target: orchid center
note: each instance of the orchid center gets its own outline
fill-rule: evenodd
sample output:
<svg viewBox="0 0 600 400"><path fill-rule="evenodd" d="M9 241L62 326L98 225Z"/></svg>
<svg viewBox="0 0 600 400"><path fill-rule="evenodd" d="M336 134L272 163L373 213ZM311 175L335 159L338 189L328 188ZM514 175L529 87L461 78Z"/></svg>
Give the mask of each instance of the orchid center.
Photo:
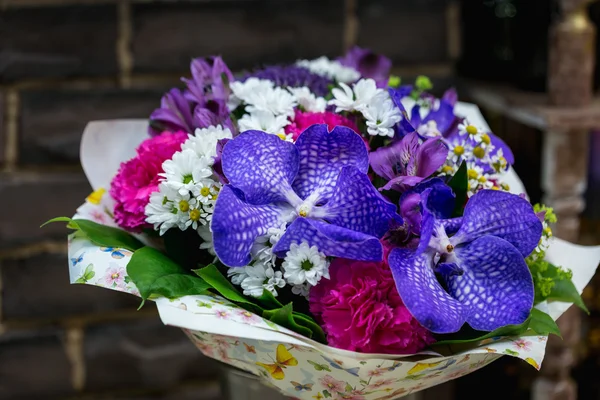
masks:
<svg viewBox="0 0 600 400"><path fill-rule="evenodd" d="M188 201L184 200L181 200L179 203L179 207L180 211L185 212L187 212L189 209L189 205Z"/></svg>
<svg viewBox="0 0 600 400"><path fill-rule="evenodd" d="M463 146L459 145L458 145L454 147L453 151L455 155L460 156L464 154L465 150Z"/></svg>
<svg viewBox="0 0 600 400"><path fill-rule="evenodd" d="M189 216L190 220L195 221L199 221L200 219L201 214L199 210L197 209L192 209L194 210L190 211Z"/></svg>

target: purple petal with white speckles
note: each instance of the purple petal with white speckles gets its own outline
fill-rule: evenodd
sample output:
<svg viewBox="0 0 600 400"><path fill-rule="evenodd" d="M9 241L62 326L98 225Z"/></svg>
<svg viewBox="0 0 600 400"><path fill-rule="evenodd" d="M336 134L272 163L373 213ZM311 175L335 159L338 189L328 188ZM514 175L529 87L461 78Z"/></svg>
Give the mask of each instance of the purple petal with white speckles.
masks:
<svg viewBox="0 0 600 400"><path fill-rule="evenodd" d="M251 259L250 251L255 240L258 236L265 235L268 229L279 225L280 218L285 206L281 204L257 205L252 205L245 202L240 192L226 184L219 194L215 207L211 226L215 251L222 263L231 267L239 267L247 265Z"/></svg>
<svg viewBox="0 0 600 400"><path fill-rule="evenodd" d="M462 223L463 218L462 217L458 217L456 218L446 219L440 220L445 230L448 235L452 235L454 234L459 230Z"/></svg>
<svg viewBox="0 0 600 400"><path fill-rule="evenodd" d="M291 188L291 183L296 176L298 169L298 152L293 144L282 140L275 135L259 131L247 131L227 143L224 148L222 156L222 164L223 172L231 184L243 192L247 203L254 204L266 204L278 201L288 201L293 192Z"/></svg>
<svg viewBox="0 0 600 400"><path fill-rule="evenodd" d="M542 233L542 224L536 216L530 203L519 196L505 192L492 190L482 190L470 198L464 210L462 227L452 239L454 245L471 241L485 235L492 235L505 239L519 250L523 256L528 256L538 244Z"/></svg>
<svg viewBox="0 0 600 400"><path fill-rule="evenodd" d="M531 274L521 254L515 247L505 240L492 236L485 236L455 250L458 264L465 272L462 276L445 276L450 294L466 306L470 307L471 311L467 318L467 322L474 329L484 331L490 331L509 324L520 324L528 318L534 301L534 289Z"/></svg>
<svg viewBox="0 0 600 400"><path fill-rule="evenodd" d="M299 170L293 185L297 194L303 199L317 191L319 192L319 199L324 200L328 199L332 192L342 167L347 166L353 166L363 173L367 173L369 165L367 148L362 138L350 128L337 126L330 133L326 124L316 124L306 129L299 137L295 143L299 154Z"/></svg>
<svg viewBox="0 0 600 400"><path fill-rule="evenodd" d="M388 261L399 293L403 302L410 312L421 325L435 333L450 333L458 331L464 323L469 309L445 292L437 280L432 268L433 255L428 252L417 255L412 251L404 249L395 249L390 253Z"/></svg>
<svg viewBox="0 0 600 400"><path fill-rule="evenodd" d="M289 249L292 243L299 243L306 242L310 246L317 246L319 250L328 256L345 258L362 261L381 261L383 256L383 249L381 244L378 239L372 236L315 220L299 217L288 227L285 233L273 248L274 253L283 258Z"/></svg>
<svg viewBox="0 0 600 400"><path fill-rule="evenodd" d="M384 198L371 183L367 175L361 172L355 167L348 166L342 168L330 199L326 205L319 209L319 216L334 225L375 236L379 238L389 230L390 221L396 219L400 221L400 217L396 214L396 206Z"/></svg>

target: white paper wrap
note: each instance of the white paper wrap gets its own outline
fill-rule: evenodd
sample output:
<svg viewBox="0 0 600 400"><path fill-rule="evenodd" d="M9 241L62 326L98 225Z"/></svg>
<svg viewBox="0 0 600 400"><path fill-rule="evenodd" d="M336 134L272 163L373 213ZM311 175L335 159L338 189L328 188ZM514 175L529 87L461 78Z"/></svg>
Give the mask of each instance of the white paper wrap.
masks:
<svg viewBox="0 0 600 400"><path fill-rule="evenodd" d="M337 349L320 344L248 312L217 296L186 296L176 300L158 299L156 303L162 321L167 325L182 328L203 354L257 375L265 383L278 389L285 395L302 399L342 398L347 399L393 399L463 376L488 364L504 355L519 357L538 369L543 360L547 336L530 336L488 339L478 343L441 348L445 356L430 351L411 356L397 356L381 354L363 354ZM120 163L134 156L137 145L147 137L147 120L118 120L114 121L96 121L88 124L82 140L81 159L84 170L93 188L107 188ZM122 249L98 247L79 235L74 233L69 239L70 279L72 283L84 283L139 295L135 285L127 279L126 267L132 253ZM583 247L554 239L546 257L550 262L572 269L575 286L581 292L594 274L600 259L600 247ZM94 220L104 224L114 224L105 209L112 210L110 196L104 195L100 204L85 203L78 211L77 217ZM476 105L459 103L457 113L466 115L474 123L487 127ZM525 188L511 169L505 179L514 193L523 193ZM551 302L546 310L555 320L569 307L567 303Z"/></svg>

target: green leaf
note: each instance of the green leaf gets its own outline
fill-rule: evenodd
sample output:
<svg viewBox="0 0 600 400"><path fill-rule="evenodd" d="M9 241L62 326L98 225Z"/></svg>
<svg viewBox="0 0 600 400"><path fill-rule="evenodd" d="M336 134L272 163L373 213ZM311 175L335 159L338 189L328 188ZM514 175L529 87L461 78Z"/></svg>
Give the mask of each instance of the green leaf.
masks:
<svg viewBox="0 0 600 400"><path fill-rule="evenodd" d="M550 294L546 299L553 301L559 301L563 302L572 303L576 305L589 315L589 311L579 293L571 280L557 280Z"/></svg>
<svg viewBox="0 0 600 400"><path fill-rule="evenodd" d="M134 251L144 246L140 241L128 233L120 229L99 224L92 221L81 219L72 219L65 217L59 217L50 220L43 224L42 227L49 223L56 222L68 222L67 227L71 229L78 230L82 232L88 237L90 241L99 246L106 247L122 248L127 250Z"/></svg>
<svg viewBox="0 0 600 400"><path fill-rule="evenodd" d="M321 343L327 343L326 336L322 329L312 318L307 315L295 311L291 314L293 314L294 321L298 324L303 326L311 330L312 334L312 339L313 339Z"/></svg>
<svg viewBox="0 0 600 400"><path fill-rule="evenodd" d="M279 325L301 334L307 337L312 338L313 334L310 329L298 324L294 319L293 315L293 311L292 302L283 307L275 310L267 310L263 311L263 317Z"/></svg>
<svg viewBox="0 0 600 400"><path fill-rule="evenodd" d="M323 390L323 394L325 398L327 398L332 397L331 393L327 390Z"/></svg>
<svg viewBox="0 0 600 400"><path fill-rule="evenodd" d="M348 383L347 382L345 389L346 392L351 392L353 389L353 387Z"/></svg>
<svg viewBox="0 0 600 400"><path fill-rule="evenodd" d="M211 264L203 268L192 271L200 277L213 289L222 296L229 300L242 306L252 312L261 314L263 310L262 309L240 293L223 275L216 266Z"/></svg>
<svg viewBox="0 0 600 400"><path fill-rule="evenodd" d="M487 333L470 329L464 329L455 334L447 335L439 335L442 339L433 344L433 346L452 344L462 344L476 342L492 338L514 336L519 336L525 334L529 330L533 333L540 335L546 335L551 333L560 336L560 333L556 324L549 315L535 308L533 308L527 320L520 324L516 325L508 325Z"/></svg>
<svg viewBox="0 0 600 400"><path fill-rule="evenodd" d="M150 247L143 247L135 252L127 266L127 273L138 289L142 298L144 301L152 295L160 295L169 298L176 298L188 295L195 295L202 294L211 287L201 278L192 275L188 275L185 270L165 255L159 251Z"/></svg>
<svg viewBox="0 0 600 400"><path fill-rule="evenodd" d="M453 213L453 217L462 216L464 205L467 199L468 185L468 180L467 167L465 162L463 161L455 174L448 183L448 186L450 186L454 192L456 196L455 204L455 208Z"/></svg>
<svg viewBox="0 0 600 400"><path fill-rule="evenodd" d="M277 309L283 307L283 304L277 300L271 292L265 289L260 297L257 298L257 301L266 309Z"/></svg>

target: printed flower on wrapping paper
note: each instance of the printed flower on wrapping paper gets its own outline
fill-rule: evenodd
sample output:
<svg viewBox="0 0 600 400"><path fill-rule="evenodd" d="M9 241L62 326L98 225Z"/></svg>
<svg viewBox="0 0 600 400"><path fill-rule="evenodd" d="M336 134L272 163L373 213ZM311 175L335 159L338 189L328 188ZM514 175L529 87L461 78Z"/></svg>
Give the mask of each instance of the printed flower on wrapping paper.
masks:
<svg viewBox="0 0 600 400"><path fill-rule="evenodd" d="M384 386L391 385L398 381L395 379L384 379L382 380L378 380L370 384L369 384L368 388L371 389L378 389Z"/></svg>
<svg viewBox="0 0 600 400"><path fill-rule="evenodd" d="M337 393L343 393L345 390L346 383L342 381L335 379L332 375L327 374L319 379L319 383L324 387L330 392Z"/></svg>
<svg viewBox="0 0 600 400"><path fill-rule="evenodd" d="M389 262L398 291L404 303L419 322L434 333L449 333L458 331L466 321L475 330L490 331L502 326L521 323L527 319L532 308L534 295L532 278L524 258L531 253L539 241L542 227L530 204L519 196L492 190L482 190L469 199L461 219L445 221L446 213L435 209L435 203L448 203L435 197L447 192L431 186L421 193L423 210L420 242L416 250L396 248L390 253ZM447 286L447 292L436 279L436 272ZM449 238L447 232L457 232Z"/></svg>
<svg viewBox="0 0 600 400"><path fill-rule="evenodd" d="M235 311L235 315L239 317L243 320L243 322L250 324L256 324L260 322L261 318L254 314L246 310L240 309Z"/></svg>
<svg viewBox="0 0 600 400"><path fill-rule="evenodd" d="M389 181L380 190L392 190L402 191L417 184L440 168L446 161L448 149L441 139L432 138L420 143L417 133L413 132L387 146L379 148L369 154L370 164L376 174Z"/></svg>
<svg viewBox="0 0 600 400"><path fill-rule="evenodd" d="M531 351L532 342L528 341L524 339L519 339L514 341L513 342L513 346L518 349L516 350L521 350L527 352Z"/></svg>
<svg viewBox="0 0 600 400"><path fill-rule="evenodd" d="M229 311L224 309L215 309L214 311L214 315L219 319L226 320L230 319L231 315Z"/></svg>
<svg viewBox="0 0 600 400"><path fill-rule="evenodd" d="M125 280L126 272L124 268L119 266L120 265L113 263L109 263L110 267L106 271L104 277L104 281L108 287L119 288L125 288Z"/></svg>
<svg viewBox="0 0 600 400"><path fill-rule="evenodd" d="M272 251L280 257L284 257L292 244L306 242L310 247L315 246L326 256L342 256L359 260L381 260L382 247L378 239L388 230L390 220L400 217L394 212L396 207L384 198L372 185L366 174L368 167L367 150L361 137L346 127L336 127L330 133L325 125L314 125L302 133L295 144L285 142L274 136L260 131L248 131L228 142L222 154L223 171L230 183L224 186L217 200L211 226L214 238L215 252L224 264L231 267L247 266L252 259L251 250L257 238L266 234L269 229L290 223Z"/></svg>

